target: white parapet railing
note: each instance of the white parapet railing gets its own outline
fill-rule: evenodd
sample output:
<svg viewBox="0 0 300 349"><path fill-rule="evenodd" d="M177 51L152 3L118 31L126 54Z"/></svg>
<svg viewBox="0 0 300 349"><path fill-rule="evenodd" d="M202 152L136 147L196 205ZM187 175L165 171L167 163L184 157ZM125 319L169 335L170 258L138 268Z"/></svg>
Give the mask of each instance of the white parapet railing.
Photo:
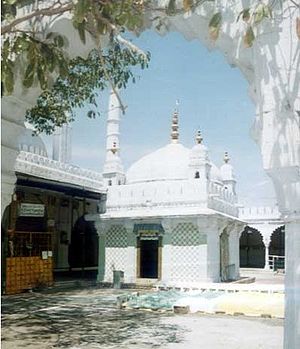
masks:
<svg viewBox="0 0 300 349"><path fill-rule="evenodd" d="M277 206L273 207L263 206L261 207L243 207L239 209L239 218L245 220L245 221L258 220L280 220L281 216Z"/></svg>
<svg viewBox="0 0 300 349"><path fill-rule="evenodd" d="M69 164L59 162L40 155L24 151L20 151L15 164L15 171L21 173L30 175L46 179L75 185L86 188L95 192L106 192L103 183L103 179L101 174L93 171Z"/></svg>
<svg viewBox="0 0 300 349"><path fill-rule="evenodd" d="M281 270L285 271L285 256L273 255L269 255L269 265L270 269L274 271Z"/></svg>

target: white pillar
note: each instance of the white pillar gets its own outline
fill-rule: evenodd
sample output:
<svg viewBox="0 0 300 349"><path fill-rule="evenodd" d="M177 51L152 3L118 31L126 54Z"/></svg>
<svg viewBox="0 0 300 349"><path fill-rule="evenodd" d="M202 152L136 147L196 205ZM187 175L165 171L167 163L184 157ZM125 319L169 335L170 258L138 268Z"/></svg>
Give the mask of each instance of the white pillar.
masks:
<svg viewBox="0 0 300 349"><path fill-rule="evenodd" d="M270 222L266 222L264 223L252 224L248 225L252 228L256 229L262 236L263 243L265 247L265 265L264 269L266 270L270 270L269 261L269 247L271 239L271 237L277 225L271 224L268 223Z"/></svg>
<svg viewBox="0 0 300 349"><path fill-rule="evenodd" d="M229 257L230 259L230 264L234 264L235 266L235 276L234 276L237 280L240 276L240 235L241 233L244 229L246 225L238 222L239 223L235 223L233 227L230 231L229 241L230 243L229 249L230 249Z"/></svg>
<svg viewBox="0 0 300 349"><path fill-rule="evenodd" d="M291 216L286 219L285 226L285 247L287 252L285 255L285 315L284 338L284 348L289 349L295 349L299 348L300 340L300 215L295 216Z"/></svg>
<svg viewBox="0 0 300 349"><path fill-rule="evenodd" d="M269 250L270 238L265 238L264 236L263 240L265 247L265 265L264 269L266 270L270 270L269 259Z"/></svg>
<svg viewBox="0 0 300 349"><path fill-rule="evenodd" d="M208 281L213 282L220 282L220 235L225 227L224 223L220 220L216 219L212 220L211 218L208 223L204 230L206 234L207 238L207 277ZM198 226L201 224L201 220L199 220Z"/></svg>
<svg viewBox="0 0 300 349"><path fill-rule="evenodd" d="M106 259L105 250L105 236L106 232L109 228L109 223L108 223L101 221L98 214L89 214L85 215L85 221L91 221L93 222L98 235L98 267L97 282L103 282L105 278L105 257Z"/></svg>
<svg viewBox="0 0 300 349"><path fill-rule="evenodd" d="M254 136L261 149L263 165L267 172L272 178L275 189L280 212L288 217L286 224L286 294L284 349L300 349L300 299L299 295L300 285L300 250L299 245L300 235L299 222L300 210L299 141L300 137L299 120L300 101L299 72L299 65L300 51L296 28L297 19L300 11L291 9L291 1L277 2L277 8L274 12L279 20L265 21L263 34L256 37L253 49L253 64L255 71L255 90L257 105L257 115L254 130L256 134ZM271 30L266 31L268 25ZM282 16L283 12L289 15Z"/></svg>
<svg viewBox="0 0 300 349"><path fill-rule="evenodd" d="M133 233L134 223L130 221L128 221L124 223L127 233L127 262L125 266L124 274L124 278L126 283L135 283L136 281L136 273L137 271L136 266L137 262L136 249L136 239L137 241L135 234Z"/></svg>

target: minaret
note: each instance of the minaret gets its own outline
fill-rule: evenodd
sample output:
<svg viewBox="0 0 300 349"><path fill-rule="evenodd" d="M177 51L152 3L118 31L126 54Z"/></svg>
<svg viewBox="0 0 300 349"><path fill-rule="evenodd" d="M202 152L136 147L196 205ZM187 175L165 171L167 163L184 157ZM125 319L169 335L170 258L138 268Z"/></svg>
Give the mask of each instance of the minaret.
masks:
<svg viewBox="0 0 300 349"><path fill-rule="evenodd" d="M178 108L179 102L177 99L176 104L176 108L175 108L172 120L172 124L171 139L171 143L175 144L178 143L179 135L179 133L178 128L179 130L178 121Z"/></svg>
<svg viewBox="0 0 300 349"><path fill-rule="evenodd" d="M125 183L125 176L123 166L120 157L119 127L121 115L121 109L119 101L114 91L111 91L109 99L109 106L107 120L106 150L106 159L104 165L103 173L103 177L106 181L106 185L120 185Z"/></svg>
<svg viewBox="0 0 300 349"><path fill-rule="evenodd" d="M55 160L64 163L71 163L72 159L72 147L71 143L72 139L72 128L68 124L64 124L63 126L56 129L53 135L53 152L52 156L53 160Z"/></svg>
<svg viewBox="0 0 300 349"><path fill-rule="evenodd" d="M224 185L232 192L235 194L236 181L234 173L233 167L230 163L229 165L230 158L227 151L224 154L224 163L220 168L221 173L223 180Z"/></svg>

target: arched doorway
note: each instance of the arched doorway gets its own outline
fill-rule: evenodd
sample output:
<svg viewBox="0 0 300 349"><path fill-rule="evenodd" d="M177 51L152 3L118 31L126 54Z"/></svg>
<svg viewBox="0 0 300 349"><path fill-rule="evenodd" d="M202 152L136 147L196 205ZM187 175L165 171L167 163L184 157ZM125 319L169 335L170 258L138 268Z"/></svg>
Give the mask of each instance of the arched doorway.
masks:
<svg viewBox="0 0 300 349"><path fill-rule="evenodd" d="M247 226L244 230L240 238L240 268L264 268L265 264L265 247L263 241L262 235L255 229Z"/></svg>
<svg viewBox="0 0 300 349"><path fill-rule="evenodd" d="M274 270L283 269L285 268L285 228L286 227L282 226L275 230L271 236L271 238L269 248L269 258L270 268Z"/></svg>
<svg viewBox="0 0 300 349"><path fill-rule="evenodd" d="M76 222L72 230L71 239L71 243L69 247L69 264L71 269L78 269L83 270L93 268L98 266L98 237L97 232L93 225L93 222L86 221L82 215Z"/></svg>

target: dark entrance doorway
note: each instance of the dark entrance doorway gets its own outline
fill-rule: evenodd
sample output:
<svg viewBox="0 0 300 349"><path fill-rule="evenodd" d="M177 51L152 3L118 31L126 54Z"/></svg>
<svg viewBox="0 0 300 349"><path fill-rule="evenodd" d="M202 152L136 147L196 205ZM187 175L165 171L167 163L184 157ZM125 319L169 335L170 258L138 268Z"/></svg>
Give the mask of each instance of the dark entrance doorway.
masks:
<svg viewBox="0 0 300 349"><path fill-rule="evenodd" d="M158 278L158 259L159 241L158 239L152 240L142 240L141 238L140 243L140 277L143 278Z"/></svg>
<svg viewBox="0 0 300 349"><path fill-rule="evenodd" d="M263 242L262 235L255 229L247 226L244 230L240 238L240 268L265 268L265 247Z"/></svg>
<svg viewBox="0 0 300 349"><path fill-rule="evenodd" d="M271 237L271 239L269 247L269 255L272 255L285 256L285 233L284 226L277 228L273 233Z"/></svg>
<svg viewBox="0 0 300 349"><path fill-rule="evenodd" d="M284 226L281 226L274 231L271 237L270 245L269 246L269 260L270 266L274 271L280 269L284 269L285 267L285 231Z"/></svg>
<svg viewBox="0 0 300 349"><path fill-rule="evenodd" d="M98 263L98 236L92 222L86 221L82 215L76 222L72 231L71 239L71 243L69 246L69 264L71 268L78 268L97 267Z"/></svg>

